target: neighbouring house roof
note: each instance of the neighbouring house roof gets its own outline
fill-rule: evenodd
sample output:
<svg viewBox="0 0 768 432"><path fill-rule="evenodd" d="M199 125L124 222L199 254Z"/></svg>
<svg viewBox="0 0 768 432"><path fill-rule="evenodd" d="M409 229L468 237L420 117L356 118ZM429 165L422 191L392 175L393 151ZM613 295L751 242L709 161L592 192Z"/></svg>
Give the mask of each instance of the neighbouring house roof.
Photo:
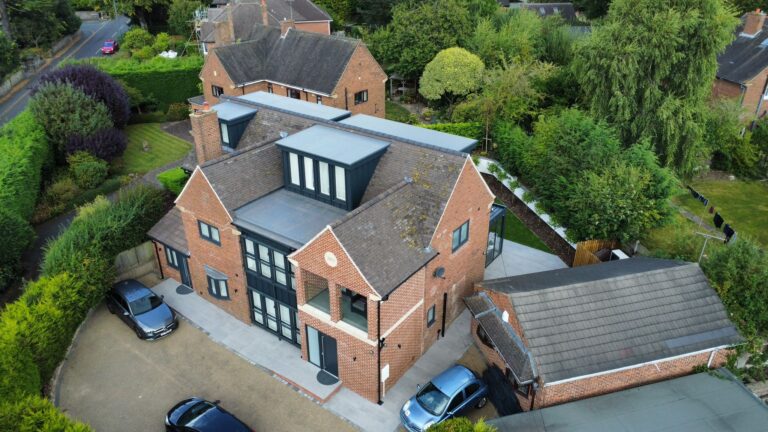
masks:
<svg viewBox="0 0 768 432"><path fill-rule="evenodd" d="M754 78L768 66L768 23L768 19L764 24L762 29L758 34L753 37L742 35L744 24L744 17L742 17L742 23L737 28L735 32L735 40L717 57L718 65L717 78L739 84L744 84Z"/></svg>
<svg viewBox="0 0 768 432"><path fill-rule="evenodd" d="M279 27L281 21L292 18L296 23L307 22L333 21L329 15L309 0L267 0L268 17L270 26ZM235 40L244 41L248 40L255 25L263 25L263 21L260 0L232 2L232 14ZM225 8L208 8L207 20L201 23L201 40L205 42L214 42L214 22L225 22L228 18L228 14Z"/></svg>
<svg viewBox="0 0 768 432"><path fill-rule="evenodd" d="M477 142L476 139L467 138L442 132L380 118L363 114L358 114L341 121L341 123L384 134L397 139L405 139L418 142L424 144L456 151L467 152L471 151Z"/></svg>
<svg viewBox="0 0 768 432"><path fill-rule="evenodd" d="M723 368L713 372L692 375L559 405L489 420L488 424L502 431L547 432L760 432L765 430L768 423L768 407L739 382L731 373Z"/></svg>
<svg viewBox="0 0 768 432"><path fill-rule="evenodd" d="M181 216L181 212L178 208L174 207L151 228L148 233L149 237L186 255L190 255Z"/></svg>
<svg viewBox="0 0 768 432"><path fill-rule="evenodd" d="M268 92L259 91L240 96L226 98L249 105L266 108L317 119L338 121L347 117L351 114L349 111L329 106L313 103L276 95Z"/></svg>
<svg viewBox="0 0 768 432"><path fill-rule="evenodd" d="M199 95L187 99L188 102L192 105L202 105L206 102L205 101L204 95Z"/></svg>
<svg viewBox="0 0 768 432"><path fill-rule="evenodd" d="M539 373L545 383L580 377L714 348L741 343L743 340L731 322L718 296L697 264L648 258L634 258L592 265L484 281L482 287L508 295L528 346L537 364Z"/></svg>
<svg viewBox="0 0 768 432"><path fill-rule="evenodd" d="M473 317L477 319L479 324L486 333L502 359L513 374L519 384L526 384L531 382L537 377L535 364L531 354L509 323L503 321L501 314L487 295L482 292L464 299L464 300Z"/></svg>
<svg viewBox="0 0 768 432"><path fill-rule="evenodd" d="M508 1L505 1L503 6L514 8L526 9L537 13L541 17L546 17L555 15L559 15L566 21L575 21L578 19L573 4L569 2L555 3L512 3Z"/></svg>
<svg viewBox="0 0 768 432"><path fill-rule="evenodd" d="M291 30L282 38L280 29L256 25L246 42L238 43L215 48L215 53L235 85L239 85L266 80L316 92L331 95L343 74L354 51L362 43L358 40Z"/></svg>
<svg viewBox="0 0 768 432"><path fill-rule="evenodd" d="M299 194L283 189L279 189L236 210L234 216L235 224L255 233L271 238L296 249L300 248L328 225L344 216L347 211Z"/></svg>
<svg viewBox="0 0 768 432"><path fill-rule="evenodd" d="M382 153L389 146L389 142L369 137L343 130L322 125L315 125L281 139L275 143L280 147L290 151L304 153L334 162L341 165L350 166L360 163Z"/></svg>

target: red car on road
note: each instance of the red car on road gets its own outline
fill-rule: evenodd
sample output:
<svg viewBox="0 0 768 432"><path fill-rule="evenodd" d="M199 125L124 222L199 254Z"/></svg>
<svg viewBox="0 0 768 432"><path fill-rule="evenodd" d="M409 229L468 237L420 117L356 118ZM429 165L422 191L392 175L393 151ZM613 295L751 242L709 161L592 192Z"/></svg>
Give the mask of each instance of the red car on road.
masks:
<svg viewBox="0 0 768 432"><path fill-rule="evenodd" d="M119 50L119 46L118 42L112 39L109 39L104 42L104 44L101 49L101 53L104 55L108 55L113 54Z"/></svg>

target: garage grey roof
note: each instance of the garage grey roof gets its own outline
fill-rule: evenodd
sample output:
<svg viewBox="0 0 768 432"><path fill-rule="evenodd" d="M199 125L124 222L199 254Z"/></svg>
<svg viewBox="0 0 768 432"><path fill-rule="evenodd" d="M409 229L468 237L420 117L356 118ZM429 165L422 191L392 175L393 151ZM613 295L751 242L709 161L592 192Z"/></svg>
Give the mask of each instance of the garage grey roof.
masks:
<svg viewBox="0 0 768 432"><path fill-rule="evenodd" d="M764 432L768 423L768 408L724 368L710 373L701 373L564 404L490 420L486 422L501 431L548 432Z"/></svg>
<svg viewBox="0 0 768 432"><path fill-rule="evenodd" d="M188 256L189 252L187 241L185 234L180 210L174 207L155 224L148 232L149 237L174 249Z"/></svg>
<svg viewBox="0 0 768 432"><path fill-rule="evenodd" d="M524 385L532 382L536 377L536 369L533 356L513 329L510 324L502 320L501 314L486 293L482 292L464 299L465 303L473 316L486 333L500 356L507 366L512 372L518 384Z"/></svg>
<svg viewBox="0 0 768 432"><path fill-rule="evenodd" d="M277 141L277 145L285 150L304 153L344 165L351 166L367 160L381 154L389 146L388 142L343 130L323 125L314 125L304 130Z"/></svg>
<svg viewBox="0 0 768 432"><path fill-rule="evenodd" d="M258 107L259 106L312 118L325 120L336 121L346 118L350 115L349 111L329 106L322 105L276 95L268 92L258 91L241 96L226 98L232 100Z"/></svg>
<svg viewBox="0 0 768 432"><path fill-rule="evenodd" d="M391 136L396 138L405 139L440 148L463 152L470 152L474 147L478 140L450 134L380 118L362 114L358 114L341 121L341 123Z"/></svg>
<svg viewBox="0 0 768 432"><path fill-rule="evenodd" d="M321 202L284 189L280 189L246 205L235 211L234 218L235 224L255 233L269 238L297 249L302 246L328 225L344 216L346 211Z"/></svg>
<svg viewBox="0 0 768 432"><path fill-rule="evenodd" d="M739 84L745 84L765 69L768 65L768 30L768 19L764 24L762 30L754 37L742 36L744 17L742 17L742 24L737 27L735 34L735 39L718 57L718 65L717 78Z"/></svg>
<svg viewBox="0 0 768 432"><path fill-rule="evenodd" d="M239 85L266 80L302 89L306 89L328 95L332 94L355 50L361 44L360 40L291 30L283 38L279 28L260 26L255 26L246 42L217 47L213 50L235 85Z"/></svg>
<svg viewBox="0 0 768 432"><path fill-rule="evenodd" d="M697 264L648 258L633 258L599 264L511 277L482 282L482 286L508 295L522 328L527 344L537 363L539 374L549 383L709 349L741 343L743 340L729 320L722 303Z"/></svg>
<svg viewBox="0 0 768 432"><path fill-rule="evenodd" d="M215 105L211 108L217 112L217 117L221 120L230 121L256 114L256 109L245 105L229 102L224 102Z"/></svg>

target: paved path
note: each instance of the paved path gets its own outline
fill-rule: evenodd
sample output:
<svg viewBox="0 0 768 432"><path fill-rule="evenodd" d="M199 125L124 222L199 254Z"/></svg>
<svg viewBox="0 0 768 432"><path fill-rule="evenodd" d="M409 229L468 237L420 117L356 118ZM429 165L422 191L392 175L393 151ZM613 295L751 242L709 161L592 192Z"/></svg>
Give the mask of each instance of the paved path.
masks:
<svg viewBox="0 0 768 432"><path fill-rule="evenodd" d="M54 401L67 415L90 424L95 430L112 432L163 431L165 414L177 402L192 395L212 400L221 399L221 405L257 431L322 431L345 432L355 430L352 426L261 370L256 368L212 340L204 333L183 320L178 330L164 339L153 342L140 341L129 328L102 305L98 307L84 324L65 362L54 391Z"/></svg>
<svg viewBox="0 0 768 432"><path fill-rule="evenodd" d="M514 242L505 239L501 256L497 257L485 270L484 280L492 279L523 274L539 272L568 267L558 256Z"/></svg>
<svg viewBox="0 0 768 432"><path fill-rule="evenodd" d="M106 39L116 38L128 30L129 19L122 16L114 20L104 21L84 21L80 29L82 35L79 41L55 58L24 86L21 90L0 104L0 126L11 120L26 107L31 90L36 84L39 76L57 67L59 63L68 59L81 59L100 55L100 49Z"/></svg>

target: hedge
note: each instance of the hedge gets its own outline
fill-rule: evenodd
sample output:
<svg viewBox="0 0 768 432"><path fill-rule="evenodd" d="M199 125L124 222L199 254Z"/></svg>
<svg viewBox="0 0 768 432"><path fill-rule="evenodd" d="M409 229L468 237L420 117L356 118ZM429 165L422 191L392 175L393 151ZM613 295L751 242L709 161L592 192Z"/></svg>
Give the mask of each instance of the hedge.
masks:
<svg viewBox="0 0 768 432"><path fill-rule="evenodd" d="M157 178L159 182L175 195L179 195L184 187L189 177L189 176L181 167L177 167L158 174Z"/></svg>
<svg viewBox="0 0 768 432"><path fill-rule="evenodd" d="M472 122L470 123L448 123L426 124L417 125L429 129L474 139L482 139L484 132L482 123L476 122Z"/></svg>
<svg viewBox="0 0 768 432"><path fill-rule="evenodd" d="M6 403L0 405L0 431L35 432L42 431L49 432L87 432L92 430L89 426L72 420L58 410L50 401L39 396L30 396L20 400Z"/></svg>
<svg viewBox="0 0 768 432"><path fill-rule="evenodd" d="M152 96L158 103L158 109L165 112L171 103L186 103L187 99L200 94L199 83L200 83L199 74L202 68L203 60L202 56L190 56L174 59L168 59L157 57L144 61L129 59L95 58L87 60L103 71L137 89L145 96Z"/></svg>

